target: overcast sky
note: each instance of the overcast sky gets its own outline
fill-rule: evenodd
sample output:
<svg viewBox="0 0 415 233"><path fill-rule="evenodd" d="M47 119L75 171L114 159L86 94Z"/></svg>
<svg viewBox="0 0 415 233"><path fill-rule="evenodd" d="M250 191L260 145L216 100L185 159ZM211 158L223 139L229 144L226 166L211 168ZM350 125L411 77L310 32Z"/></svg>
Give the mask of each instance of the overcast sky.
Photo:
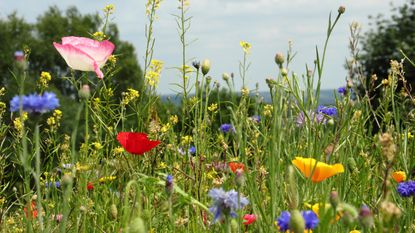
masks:
<svg viewBox="0 0 415 233"><path fill-rule="evenodd" d="M322 89L333 89L344 85L346 74L343 65L348 53L349 25L354 21L361 23L363 32L368 30L368 16L377 14L390 15L390 0L226 0L190 0L189 16L193 16L191 28L188 35L189 40L196 40L188 49L189 65L194 58L200 60L207 58L211 60L212 67L210 73L214 80L220 80L223 72L233 72L238 75L238 65L242 57L242 51L239 45L239 41L244 40L252 43L252 51L249 59L252 63L247 75L248 87L253 89L258 81L261 90L268 90L264 80L269 77L275 77L277 71L274 61L274 57L277 52L285 52L288 47L288 41L292 40L294 51L298 52L291 69L298 74L303 74L305 70L305 64L312 64L315 57L315 46L322 48L327 28L328 16L331 11L336 17L338 6L345 5L346 11L336 27L328 47L327 60L324 76L322 80ZM111 1L89 0L0 0L0 17L4 17L14 11L30 22L34 22L37 16L47 10L50 5L58 5L62 10L70 6L75 6L83 13L91 13L99 11L107 4L112 3L117 7L112 19L119 27L121 39L134 43L139 60L142 65L145 46L145 0L115 0ZM175 71L169 68L181 65L181 49L175 21L172 15L179 12L177 8L178 0L164 0L161 5L155 26L156 42L154 58L164 61L167 69L163 70L158 91L164 94L179 91L171 84L181 82L179 74ZM406 0L393 0L393 5L402 5Z"/></svg>

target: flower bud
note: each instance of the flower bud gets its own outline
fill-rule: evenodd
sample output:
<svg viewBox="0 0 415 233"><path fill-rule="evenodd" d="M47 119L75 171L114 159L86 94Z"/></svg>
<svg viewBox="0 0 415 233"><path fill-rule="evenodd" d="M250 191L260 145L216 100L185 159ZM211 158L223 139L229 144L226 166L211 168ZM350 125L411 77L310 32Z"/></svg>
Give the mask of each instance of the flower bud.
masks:
<svg viewBox="0 0 415 233"><path fill-rule="evenodd" d="M90 88L88 84L84 84L81 89L80 89L78 93L79 97L79 98L84 99L89 99L90 95Z"/></svg>
<svg viewBox="0 0 415 233"><path fill-rule="evenodd" d="M117 208L115 204L112 204L110 209L111 215L113 219L117 219L118 212Z"/></svg>
<svg viewBox="0 0 415 233"><path fill-rule="evenodd" d="M359 218L361 225L367 228L371 228L374 224L374 220L373 215L369 207L365 205L363 205L360 210L359 214Z"/></svg>
<svg viewBox="0 0 415 233"><path fill-rule="evenodd" d="M193 61L192 63L193 67L197 70L199 70L200 66L200 61Z"/></svg>
<svg viewBox="0 0 415 233"><path fill-rule="evenodd" d="M337 208L337 207L340 203L340 199L337 191L331 191L330 195L329 200L334 210L335 209Z"/></svg>
<svg viewBox="0 0 415 233"><path fill-rule="evenodd" d="M210 60L206 59L202 62L201 68L203 76L204 75L205 75L209 72L211 64L210 65Z"/></svg>
<svg viewBox="0 0 415 233"><path fill-rule="evenodd" d="M344 13L346 9L345 10L345 6L340 6L338 9L338 13L341 14L343 14Z"/></svg>
<svg viewBox="0 0 415 233"><path fill-rule="evenodd" d="M169 196L172 195L173 191L173 176L171 175L167 175L166 179L165 188L166 192Z"/></svg>
<svg viewBox="0 0 415 233"><path fill-rule="evenodd" d="M277 53L275 56L275 61L277 65L282 66L285 60L284 55L281 53Z"/></svg>
<svg viewBox="0 0 415 233"><path fill-rule="evenodd" d="M222 75L222 79L227 82L228 80L229 82L230 75L227 73L223 73Z"/></svg>
<svg viewBox="0 0 415 233"><path fill-rule="evenodd" d="M343 222L347 225L349 225L353 224L356 219L357 219L358 215L358 213L355 207L351 205L345 203L341 203L343 204L339 205L339 211L343 212L342 213L342 218Z"/></svg>
<svg viewBox="0 0 415 233"><path fill-rule="evenodd" d="M72 185L73 181L73 179L71 175L65 174L62 178L62 184L64 187L68 187L68 186Z"/></svg>
<svg viewBox="0 0 415 233"><path fill-rule="evenodd" d="M287 69L283 68L282 70L281 68L281 75L285 77L289 74L288 73Z"/></svg>
<svg viewBox="0 0 415 233"><path fill-rule="evenodd" d="M238 187L242 187L245 183L245 178L243 169L237 169L235 173L235 182Z"/></svg>
<svg viewBox="0 0 415 233"><path fill-rule="evenodd" d="M304 219L299 210L296 209L292 211L291 212L290 227L292 231L292 232L297 233L304 233L305 227L305 223Z"/></svg>
<svg viewBox="0 0 415 233"><path fill-rule="evenodd" d="M146 231L146 229L144 221L139 217L135 217L130 223L127 228L127 233L145 233Z"/></svg>

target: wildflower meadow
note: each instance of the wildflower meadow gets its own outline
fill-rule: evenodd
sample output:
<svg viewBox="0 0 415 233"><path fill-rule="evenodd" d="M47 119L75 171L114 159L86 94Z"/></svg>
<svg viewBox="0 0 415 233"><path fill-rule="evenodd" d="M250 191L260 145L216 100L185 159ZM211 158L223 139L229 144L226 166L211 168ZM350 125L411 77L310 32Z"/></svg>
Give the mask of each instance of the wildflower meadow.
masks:
<svg viewBox="0 0 415 233"><path fill-rule="evenodd" d="M348 11L342 6L328 14L327 29L325 41L316 41L315 62L304 71L290 69L296 54L290 42L286 52L275 52L275 73L266 79L271 99L267 102L260 96L258 88L246 85L246 80L254 76L249 72L252 43L240 41L240 54L235 54L235 61L239 61L239 73L211 77L210 71L216 62L205 58L199 60L188 57L188 29L192 18L188 13L192 1L179 0L174 18L177 23L180 53L175 70L181 81L177 83L179 103L173 106L163 102L157 92L158 83L169 82L163 78L164 64L154 52L158 41L170 38L155 38L154 27L159 21L158 12L162 0L148 0L143 7L146 11L146 47L142 69L143 89L121 89L119 98L113 92L120 88L115 76L120 70L120 55L107 32L112 16L117 14L116 6L109 4L103 10L104 17L99 31L90 33L88 38L70 33L48 45L67 67L62 77L55 77L48 70L31 77L27 63L37 63L29 47L23 48L10 71L19 86L11 99L2 98L11 90L0 88L0 217L0 232L126 232L130 233L159 232L296 232L330 233L335 232L415 232L415 178L414 97L406 83L403 60L393 60L383 65L389 67L388 74L378 86L374 81L377 77L364 75L358 52L359 24L350 24L350 43L352 63L348 63L349 76L338 90L332 91L334 102L330 105L319 104L322 79L327 58L326 53L337 24ZM76 106L73 110L64 108L62 97L50 84L52 79L61 79L74 94L64 104ZM75 116L64 124L62 119L68 114ZM27 81L35 78L35 86L27 87ZM415 63L402 51L402 59ZM242 86L235 85L234 79L241 79ZM226 83L225 87L219 85L219 79Z"/></svg>

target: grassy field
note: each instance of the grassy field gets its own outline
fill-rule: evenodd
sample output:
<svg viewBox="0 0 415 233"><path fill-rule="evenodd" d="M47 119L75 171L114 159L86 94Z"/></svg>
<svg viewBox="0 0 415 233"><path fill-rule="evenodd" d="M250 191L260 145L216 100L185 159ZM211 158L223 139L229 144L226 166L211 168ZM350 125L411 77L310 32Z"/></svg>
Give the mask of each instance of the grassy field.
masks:
<svg viewBox="0 0 415 233"><path fill-rule="evenodd" d="M73 122L71 134L60 134L61 121L66 109L59 109L59 101L47 85L52 77L47 73L42 73L38 81L38 93L31 95L25 91L26 70L22 69L15 74L20 83L20 93L7 104L1 102L0 146L0 232L296 232L415 232L415 183L411 180L415 163L413 155L415 143L413 123L415 119L413 108L414 99L407 88L398 89L398 82L405 80L402 63L391 60L390 76L378 86L372 85L375 77L364 77L357 54L352 52L354 60L350 67L351 77L335 96L334 104L324 106L319 103L321 82L327 45L335 27L346 9L339 7L337 17L330 17L326 40L322 48L317 49L315 66L302 76L298 76L289 68L294 55L290 46L285 54L279 53L275 56L276 74L268 80L270 102L265 102L255 95L256 89L244 85L248 72L251 44L241 41L240 73L233 76L223 74L223 80L228 84L225 95L219 95L219 88L209 75L210 60L188 62L186 32L191 20L187 14L188 2L181 0L176 19L183 53L177 64L178 74L182 77L180 103L177 112L161 112L156 90L163 68L163 62L153 59L155 40L152 27L157 21L158 0L150 0L146 3L148 20L146 27L147 44L143 68L146 87L140 92L133 89L124 90L122 99L114 99L112 93L115 87L112 75L117 69L117 56L112 55L112 43L105 40L105 26L115 8L111 5L106 6L104 12L107 16L102 32L93 33L92 39L69 37L54 45L71 69L84 71L80 77L73 74L67 78L80 93L73 101L82 103ZM358 38L358 24L351 24L351 42ZM232 85L235 78L241 78L243 85L239 87ZM23 66L28 56L16 64ZM374 91L379 95L376 99L371 98ZM95 75L101 79L89 79ZM125 122L134 122L133 127Z"/></svg>

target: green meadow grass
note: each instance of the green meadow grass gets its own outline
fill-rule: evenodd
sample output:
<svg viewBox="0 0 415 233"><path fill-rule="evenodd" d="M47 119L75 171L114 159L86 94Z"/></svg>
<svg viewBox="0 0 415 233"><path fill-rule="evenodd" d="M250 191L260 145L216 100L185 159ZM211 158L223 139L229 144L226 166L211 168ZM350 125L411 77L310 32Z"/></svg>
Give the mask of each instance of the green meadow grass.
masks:
<svg viewBox="0 0 415 233"><path fill-rule="evenodd" d="M373 77L366 77L362 74L356 46L351 48L354 63L349 64L351 76L344 94L334 93L337 114L333 116L323 115L317 116L318 101L326 56L326 51L336 24L345 10L340 7L336 17L329 16L327 36L322 48L316 48L316 61L301 77L289 68L295 56L290 44L285 55L277 54L276 59L276 73L267 81L272 102L264 103L256 94L257 88L245 86L245 80L249 78L250 43L241 42L240 73L233 77L225 74L223 78L227 84L226 95L220 95L215 81L209 75L210 62L206 60L192 63L187 56L187 33L192 19L187 15L188 1L181 0L175 17L178 27L181 56L178 60L177 70L183 81L176 86L180 89L181 103L177 112L160 112L159 101L156 91L160 76L162 63L154 61L153 54L156 44L153 25L157 23L157 9L162 2L149 0L147 4L146 49L143 67L146 88L139 93L133 89L125 90L122 99L113 99L112 92L115 87L111 76L117 69L116 59L109 60L104 68L105 79L93 83L85 72L79 77L71 76L67 78L80 92L80 98L72 100L82 103L73 122L71 135L60 135L60 121L66 109L44 113L47 120L24 112L10 113L4 105L1 112L0 199L0 232L279 232L277 219L283 211L310 210L313 205L320 204L319 225L311 232L410 232L414 231L415 197L401 197L396 190L398 183L390 177L394 171L404 171L411 180L415 161L413 157L415 141L413 135L413 98L407 89L398 90L398 81L405 79L401 63L392 60L389 77L378 86L371 85ZM222 187L226 191L233 189L239 193L238 204L244 196L250 201L244 208L236 210L237 216L232 218L225 210L217 222L209 209L213 204L208 194L209 190ZM342 164L345 171L319 182L313 182L292 164L295 157L312 158L328 164ZM125 151L117 140L117 132L146 132L152 140L160 140L159 145L143 155L134 155ZM15 74L20 83L20 94L25 94L26 71L22 70ZM358 24L351 24L351 44L357 46ZM229 161L243 163L244 169L235 173L229 169ZM255 214L256 222L244 226L242 217L246 214ZM294 232L305 232L300 219L290 223ZM227 133L220 131L219 126L224 123L232 124L234 129ZM113 9L107 5L103 33ZM166 187L166 178L169 174L173 176L173 185ZM243 86L233 86L233 79L241 78ZM7 179L6 169L16 175L12 180ZM369 94L377 90L379 97L373 100ZM197 149L194 155L187 151L193 146ZM310 168L314 176L318 166ZM361 206L368 206L370 211L361 210ZM82 88L87 83L93 91ZM260 121L253 120L252 116L259 116ZM98 32L95 39L104 38ZM44 85L39 91L49 90Z"/></svg>

